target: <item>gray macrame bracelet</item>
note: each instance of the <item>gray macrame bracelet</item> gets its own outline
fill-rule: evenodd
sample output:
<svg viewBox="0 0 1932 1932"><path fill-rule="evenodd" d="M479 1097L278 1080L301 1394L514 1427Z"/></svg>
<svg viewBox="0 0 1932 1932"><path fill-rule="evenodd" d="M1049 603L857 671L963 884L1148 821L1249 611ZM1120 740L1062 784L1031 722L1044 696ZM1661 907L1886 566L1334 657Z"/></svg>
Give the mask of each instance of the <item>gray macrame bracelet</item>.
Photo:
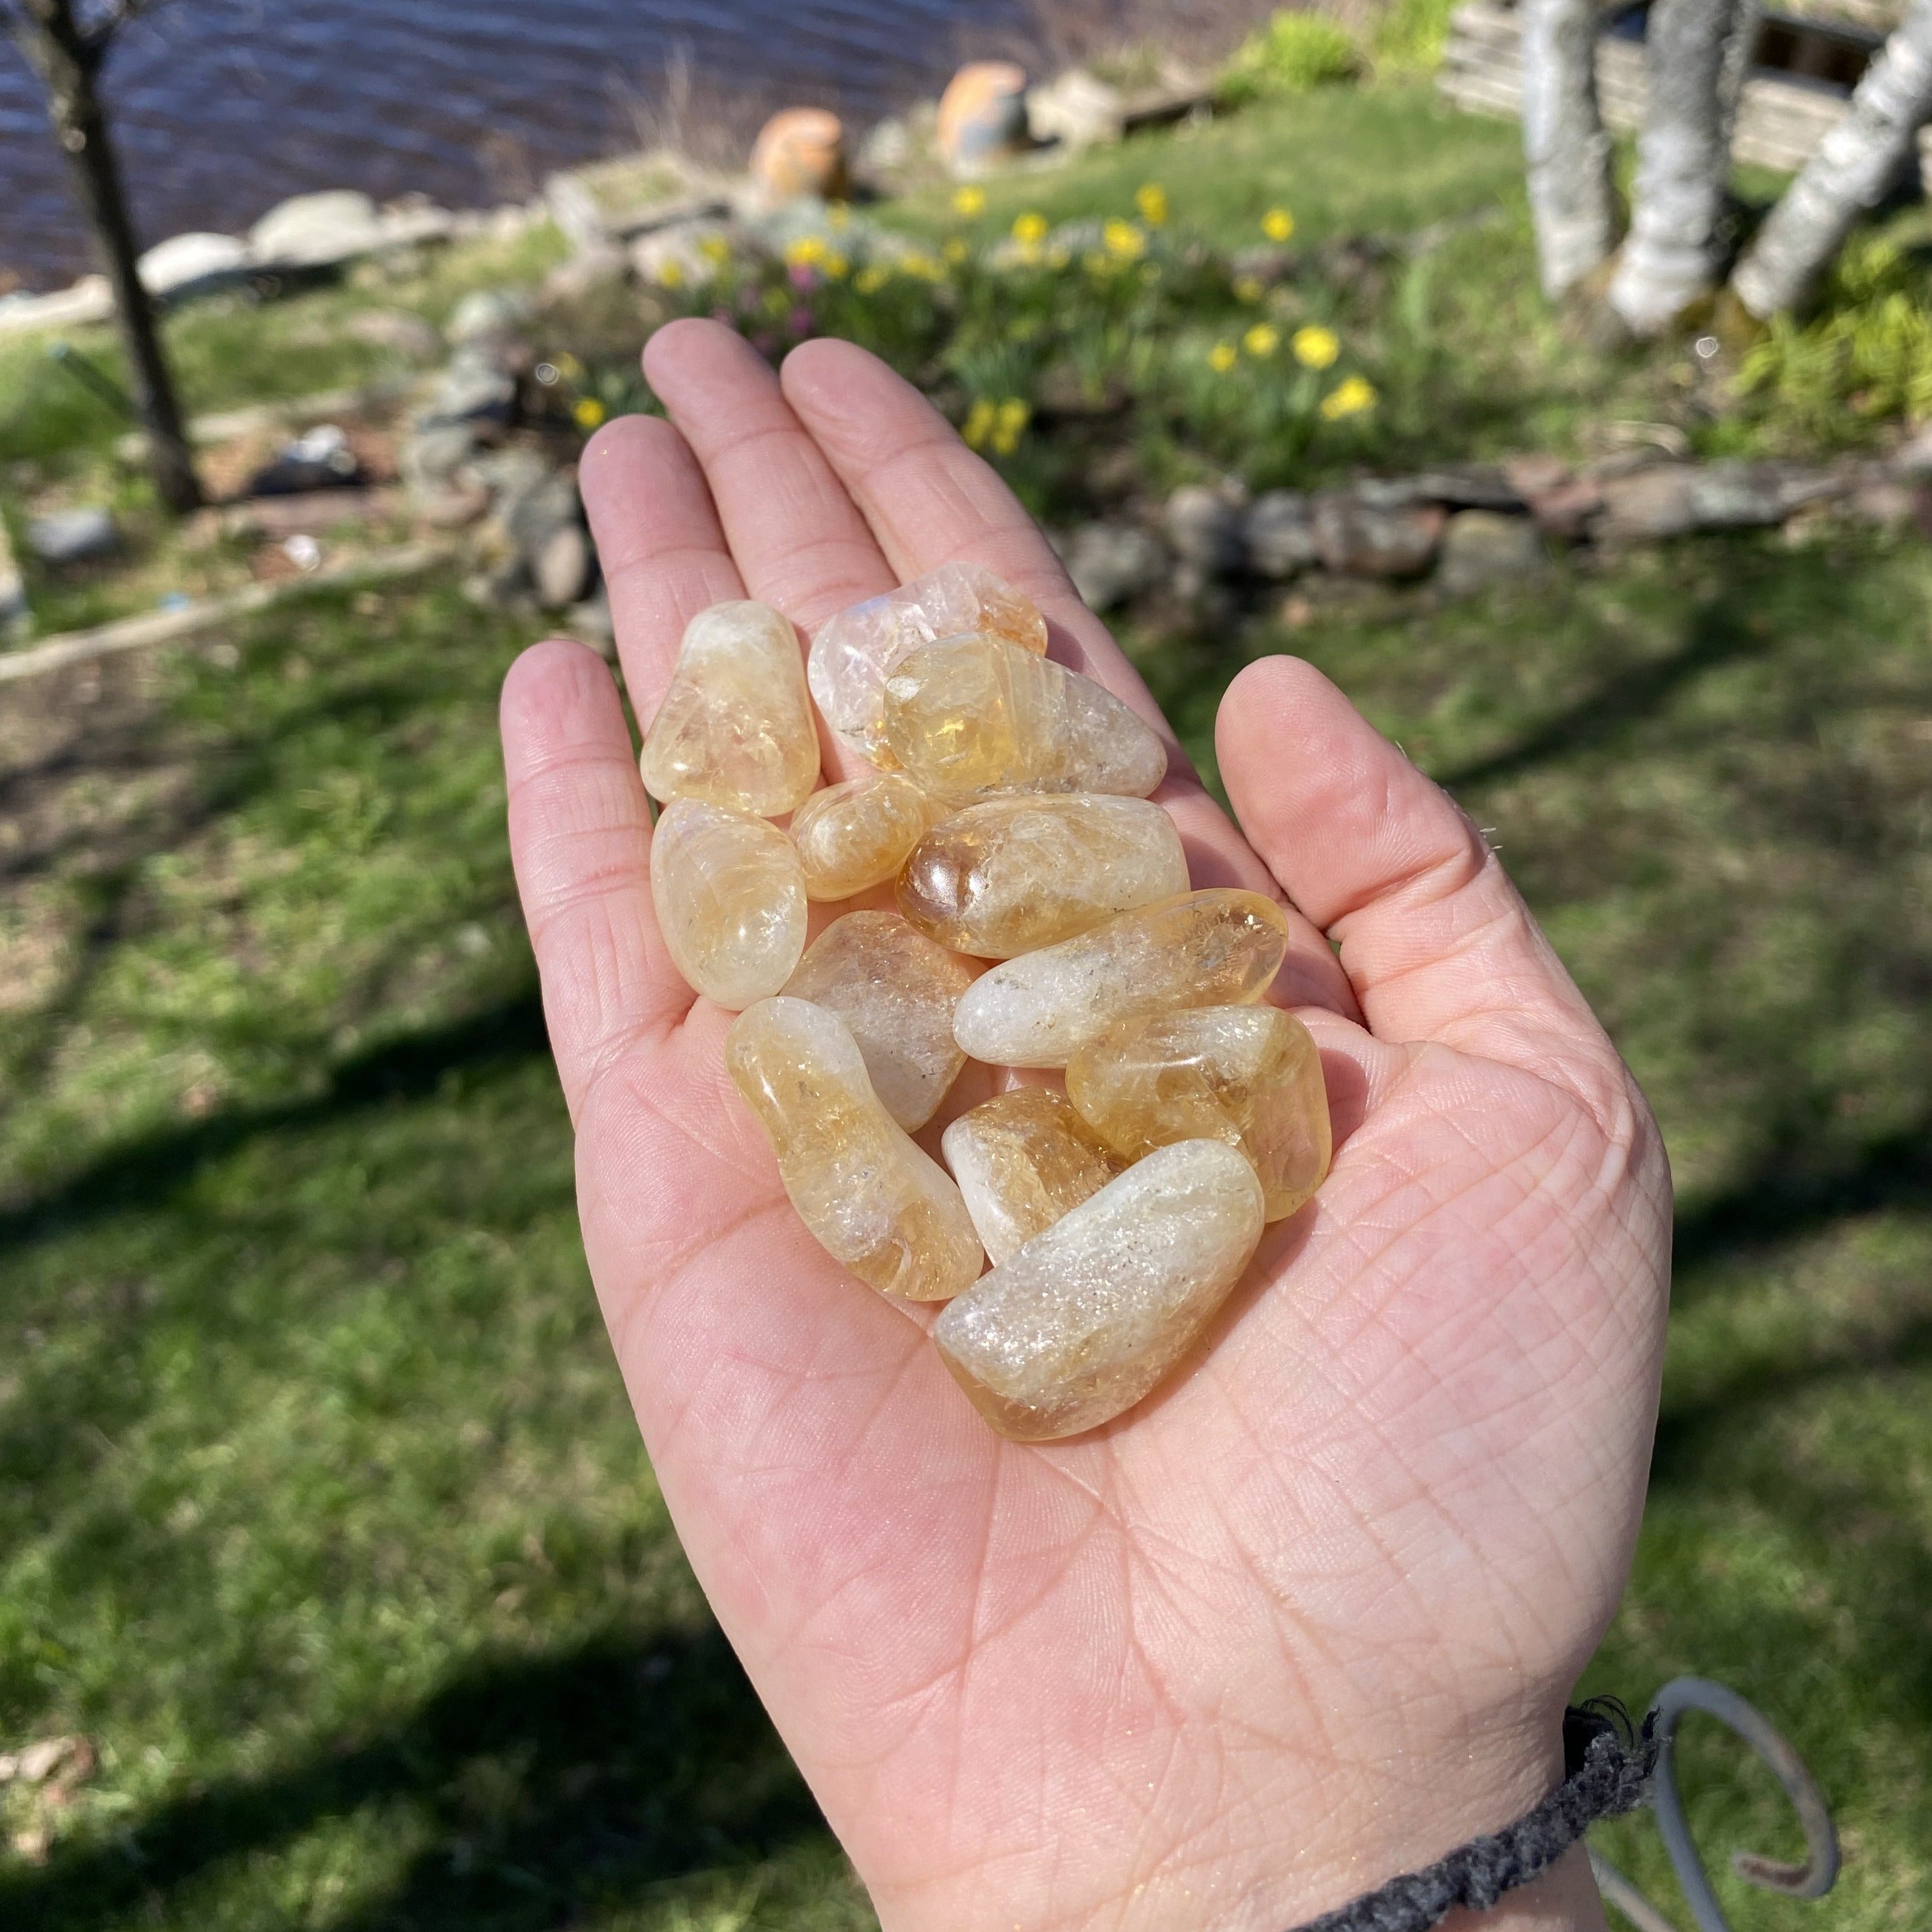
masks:
<svg viewBox="0 0 1932 1932"><path fill-rule="evenodd" d="M1607 1698L1567 1709L1563 1723L1566 1778L1558 1787L1531 1811L1500 1832L1472 1840L1424 1870L1395 1877L1378 1888L1296 1928L1296 1932L1427 1932L1456 1906L1486 1910L1509 1891L1540 1877L1582 1838L1591 1823L1631 1810L1643 1801L1658 1754L1649 1718L1636 1730L1622 1706Z"/></svg>

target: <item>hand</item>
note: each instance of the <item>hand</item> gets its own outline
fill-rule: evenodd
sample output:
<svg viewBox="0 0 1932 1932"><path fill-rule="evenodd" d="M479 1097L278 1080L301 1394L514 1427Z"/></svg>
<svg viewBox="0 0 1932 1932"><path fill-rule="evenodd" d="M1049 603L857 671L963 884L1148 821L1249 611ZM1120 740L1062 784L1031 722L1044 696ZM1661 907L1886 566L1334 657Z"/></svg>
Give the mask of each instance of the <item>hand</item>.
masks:
<svg viewBox="0 0 1932 1932"><path fill-rule="evenodd" d="M670 965L651 911L647 808L616 692L595 655L550 642L518 661L503 696L511 835L555 1051L576 1130L580 1218L598 1296L655 1469L698 1579L890 1932L1280 1932L1526 1811L1561 1778L1560 1711L1618 1600L1638 1524L1657 1397L1668 1252L1668 1174L1645 1102L1494 858L1460 812L1306 664L1276 657L1245 670L1222 704L1217 746L1238 831L1174 754L1163 790L1200 884L1242 884L1287 900L1296 925L1277 992L1322 1046L1340 1144L1332 1174L1311 1208L1275 1227L1194 1364L1138 1409L1091 1436L1041 1447L1002 1442L972 1412L908 1312L864 1288L817 1247L787 1204L770 1148L722 1069L728 1015L692 995ZM1150 699L1015 500L920 395L862 351L829 340L797 350L779 377L723 327L686 322L656 334L645 366L671 418L614 422L588 448L581 482L610 584L628 690L648 722L690 616L716 600L755 596L812 629L839 608L955 558L982 562L1034 597L1053 624L1055 652L1159 722ZM1600 1924L1581 1849L1485 1923Z"/></svg>

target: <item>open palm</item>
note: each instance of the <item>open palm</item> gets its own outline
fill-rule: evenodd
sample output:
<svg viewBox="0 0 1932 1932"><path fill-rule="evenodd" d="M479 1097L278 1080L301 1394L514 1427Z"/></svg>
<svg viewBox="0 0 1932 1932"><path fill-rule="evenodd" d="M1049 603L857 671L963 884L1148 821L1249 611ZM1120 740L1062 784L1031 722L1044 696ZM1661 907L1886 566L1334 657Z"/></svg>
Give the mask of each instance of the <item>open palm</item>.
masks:
<svg viewBox="0 0 1932 1932"><path fill-rule="evenodd" d="M580 1208L592 1274L645 1440L692 1567L890 1931L1280 1932L1529 1808L1561 1776L1560 1710L1617 1600L1638 1521L1658 1376L1667 1250L1668 1176L1643 1100L1483 842L1451 803L1306 664L1276 658L1244 671L1222 704L1218 748L1238 831L1176 758L1160 800L1178 821L1197 884L1243 884L1287 901L1295 933L1276 993L1321 1042L1338 1133L1334 1172L1310 1209L1276 1226L1192 1362L1141 1408L1089 1437L1037 1447L1002 1442L969 1408L912 1315L864 1288L815 1245L787 1204L770 1148L722 1069L728 1014L692 996L668 962L650 907L648 812L616 689L593 654L550 643L519 660L503 700L512 840L556 1052L577 1131ZM691 322L659 332L646 364L671 418L613 424L586 451L581 478L612 592L628 689L648 721L691 615L721 598L760 597L810 630L842 607L955 558L984 562L1034 597L1053 625L1054 652L1157 720L1150 699L1010 493L917 394L859 350L826 341L796 351L778 379L727 329ZM1587 1873L1576 1857L1495 1914L1522 1924L1593 1922Z"/></svg>

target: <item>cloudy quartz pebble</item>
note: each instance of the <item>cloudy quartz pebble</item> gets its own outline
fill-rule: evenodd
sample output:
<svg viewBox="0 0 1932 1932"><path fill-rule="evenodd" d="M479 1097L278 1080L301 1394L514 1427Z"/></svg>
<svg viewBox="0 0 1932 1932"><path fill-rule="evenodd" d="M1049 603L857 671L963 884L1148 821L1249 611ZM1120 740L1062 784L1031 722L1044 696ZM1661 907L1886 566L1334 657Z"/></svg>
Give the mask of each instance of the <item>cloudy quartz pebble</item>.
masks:
<svg viewBox="0 0 1932 1932"><path fill-rule="evenodd" d="M1331 1151L1330 1123L1318 1052L1306 1028L1290 1013L1264 1006L1223 1006L1145 1016L1120 1022L1077 1051L1066 1068L1067 1094L1082 1116L1117 1154L1133 1160L1168 1143L1212 1136L1239 1148L1254 1166L1264 1190L1270 1221L1292 1214L1313 1194L1327 1172Z"/></svg>
<svg viewBox="0 0 1932 1932"><path fill-rule="evenodd" d="M798 963L806 940L807 910L802 875L795 849L784 832L762 818L686 798L671 803L662 814L651 838L650 884L658 926L675 966L694 991L728 1009L741 1010L783 988Z"/></svg>
<svg viewBox="0 0 1932 1932"><path fill-rule="evenodd" d="M727 1071L771 1139L786 1192L808 1231L832 1256L880 1292L913 1300L945 1299L960 1294L979 1275L984 1256L956 1184L897 1125L874 1093L852 1034L837 1015L804 1000L780 996L752 1006L733 1023L724 1046Z"/></svg>
<svg viewBox="0 0 1932 1932"><path fill-rule="evenodd" d="M960 1003L954 1022L959 1044L970 1057L990 1064L1031 1067L1064 1066L1076 1048L1118 1019L1147 1012L1258 1001L1276 976L1285 956L1288 936L1286 914L1276 902L1244 889L1216 888L1192 892L1127 913L1066 941L1006 962L979 978Z"/></svg>
<svg viewBox="0 0 1932 1932"><path fill-rule="evenodd" d="M970 963L922 935L895 913L861 910L838 918L812 944L783 991L839 1014L855 1038L878 1096L900 1126L914 1131L930 1119L964 1064L966 1056L953 1039L952 1018L958 1000L975 976Z"/></svg>
<svg viewBox="0 0 1932 1932"><path fill-rule="evenodd" d="M838 614L824 624L813 640L808 662L811 693L830 726L848 746L876 763L885 762L884 686L890 674L908 654L938 640L973 632L998 636L1030 652L1044 654L1048 642L1045 620L1029 602L982 566L955 562Z"/></svg>
<svg viewBox="0 0 1932 1932"><path fill-rule="evenodd" d="M842 900L892 878L930 824L933 809L925 794L904 776L878 772L814 792L794 814L790 831L800 856L808 898L820 902Z"/></svg>
<svg viewBox="0 0 1932 1932"><path fill-rule="evenodd" d="M1186 891L1187 864L1178 833L1165 811L1145 800L1102 795L1016 794L972 806L940 822L915 848L899 874L896 890L901 910L916 927L952 950L986 958L1004 958L1057 944L1120 914Z"/></svg>
<svg viewBox="0 0 1932 1932"><path fill-rule="evenodd" d="M1264 1225L1262 1192L1250 1162L1220 1140L1189 1140L1158 1150L1120 1174L988 1273L940 1313L932 1335L950 1370L982 1415L1001 1434L1023 1441L1054 1439L1097 1427L1143 1399L1174 1366L1225 1300L1255 1251Z"/></svg>
<svg viewBox="0 0 1932 1932"><path fill-rule="evenodd" d="M991 794L1011 790L1103 793L1141 797L1154 791L1166 774L1166 753L1160 738L1131 709L1097 682L990 634L952 638L906 656L885 684L885 732L896 762L924 790L946 803L961 806Z"/></svg>
<svg viewBox="0 0 1932 1932"><path fill-rule="evenodd" d="M676 668L644 741L640 765L646 789L662 802L688 798L764 817L782 816L802 803L818 782L820 756L796 632L788 620L764 604L742 601L713 605L693 619L686 631Z"/></svg>
<svg viewBox="0 0 1932 1932"><path fill-rule="evenodd" d="M998 1095L952 1121L943 1135L943 1152L989 1258L998 1264L1112 1180L1122 1166L1081 1119L1064 1095L1044 1088L1022 1087Z"/></svg>

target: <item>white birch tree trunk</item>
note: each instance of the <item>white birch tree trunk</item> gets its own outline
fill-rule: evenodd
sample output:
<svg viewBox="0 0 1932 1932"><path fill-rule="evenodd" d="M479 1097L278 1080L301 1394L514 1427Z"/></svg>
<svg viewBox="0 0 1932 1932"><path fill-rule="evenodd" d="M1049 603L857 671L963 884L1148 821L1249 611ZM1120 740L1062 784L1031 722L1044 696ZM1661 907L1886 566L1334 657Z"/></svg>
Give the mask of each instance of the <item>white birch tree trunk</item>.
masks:
<svg viewBox="0 0 1932 1932"><path fill-rule="evenodd" d="M1611 145L1600 113L1594 76L1594 49L1600 18L1595 0L1523 0L1522 8L1522 120L1528 182L1542 287L1546 297L1559 298L1607 258L1615 242L1615 206L1610 168Z"/></svg>
<svg viewBox="0 0 1932 1932"><path fill-rule="evenodd" d="M1631 228L1610 290L1610 304L1634 334L1646 338L1662 333L1691 303L1715 287L1730 173L1731 124L1749 50L1740 42L1755 32L1756 14L1750 0L1657 0L1650 13L1646 50L1648 99L1639 141Z"/></svg>
<svg viewBox="0 0 1932 1932"><path fill-rule="evenodd" d="M1755 237L1733 274L1732 287L1746 309L1760 320L1801 303L1837 254L1858 216L1882 198L1906 164L1918 129L1932 114L1932 0L1918 0L1859 82L1846 116L1828 133Z"/></svg>

